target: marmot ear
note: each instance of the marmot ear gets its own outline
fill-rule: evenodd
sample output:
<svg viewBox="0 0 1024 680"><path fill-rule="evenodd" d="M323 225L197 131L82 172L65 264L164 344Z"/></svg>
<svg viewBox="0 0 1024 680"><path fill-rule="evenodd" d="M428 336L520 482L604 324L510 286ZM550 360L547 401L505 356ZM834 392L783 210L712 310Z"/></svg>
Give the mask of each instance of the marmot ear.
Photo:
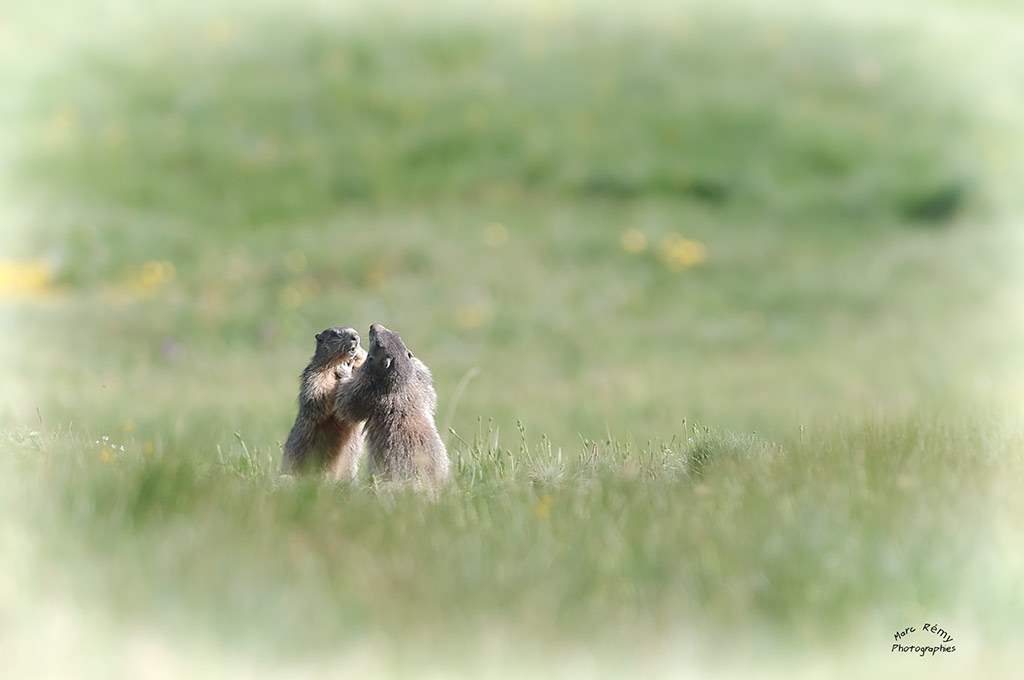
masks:
<svg viewBox="0 0 1024 680"><path fill-rule="evenodd" d="M393 360L389 357L385 359L383 363L384 365L385 370L386 369L390 368L392 361Z"/></svg>
<svg viewBox="0 0 1024 680"><path fill-rule="evenodd" d="M315 336L316 341L319 343L322 339L322 333L317 333Z"/></svg>
<svg viewBox="0 0 1024 680"><path fill-rule="evenodd" d="M407 352L408 359L409 358L413 358L413 354L411 352Z"/></svg>

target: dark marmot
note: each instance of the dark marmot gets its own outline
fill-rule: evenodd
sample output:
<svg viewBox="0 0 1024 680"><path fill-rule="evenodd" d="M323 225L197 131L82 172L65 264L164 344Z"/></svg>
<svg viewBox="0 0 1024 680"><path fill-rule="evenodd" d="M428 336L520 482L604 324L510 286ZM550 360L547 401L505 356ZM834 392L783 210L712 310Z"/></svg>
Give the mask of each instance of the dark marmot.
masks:
<svg viewBox="0 0 1024 680"><path fill-rule="evenodd" d="M409 351L399 334L377 324L370 326L368 354L362 366L353 372L352 379L338 384L335 407L338 420L349 423L364 421L370 474L381 479L416 479L434 482L447 479L450 474L450 461L435 424L437 397L430 370Z"/></svg>
<svg viewBox="0 0 1024 680"><path fill-rule="evenodd" d="M359 334L354 328L327 328L316 336L316 352L302 375L298 404L298 416L285 444L282 459L282 473L289 474L308 472L322 473L332 480L356 478L363 441L362 423L338 420L333 413L336 386L351 379L352 369L361 366L367 352L359 346Z"/></svg>

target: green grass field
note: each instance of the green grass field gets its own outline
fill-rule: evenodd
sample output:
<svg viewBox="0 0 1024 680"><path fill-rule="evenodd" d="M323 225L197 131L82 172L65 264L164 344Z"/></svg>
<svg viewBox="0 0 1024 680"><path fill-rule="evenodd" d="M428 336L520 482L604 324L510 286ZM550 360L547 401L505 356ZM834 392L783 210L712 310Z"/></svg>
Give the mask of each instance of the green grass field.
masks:
<svg viewBox="0 0 1024 680"><path fill-rule="evenodd" d="M956 676L979 667L996 676L1020 665L1024 422L1022 180L1024 92L1018 86L1024 14L1009 1L868 3L855 12L839 3L783 2L500 3L488 9L452 0L435 9L394 2L338 8L330 4L218 1L195 7L104 0L62 8L0 5L0 74L9 85L0 109L0 188L5 219L0 257L1 487L0 675L7 677L225 677L335 675L473 677L751 674ZM298 377L325 326L391 326L432 369L456 481L435 498L396 489L276 480L280 447L295 416ZM895 631L927 622L951 629L959 648L941 659L889 653Z"/></svg>

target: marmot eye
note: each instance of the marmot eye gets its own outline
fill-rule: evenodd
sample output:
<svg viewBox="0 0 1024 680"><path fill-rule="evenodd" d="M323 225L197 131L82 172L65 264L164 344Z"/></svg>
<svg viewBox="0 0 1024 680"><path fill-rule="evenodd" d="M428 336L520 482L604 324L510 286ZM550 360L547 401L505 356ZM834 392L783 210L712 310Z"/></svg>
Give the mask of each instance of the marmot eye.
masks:
<svg viewBox="0 0 1024 680"><path fill-rule="evenodd" d="M413 358L413 356L411 352L408 352L407 354L408 358Z"/></svg>

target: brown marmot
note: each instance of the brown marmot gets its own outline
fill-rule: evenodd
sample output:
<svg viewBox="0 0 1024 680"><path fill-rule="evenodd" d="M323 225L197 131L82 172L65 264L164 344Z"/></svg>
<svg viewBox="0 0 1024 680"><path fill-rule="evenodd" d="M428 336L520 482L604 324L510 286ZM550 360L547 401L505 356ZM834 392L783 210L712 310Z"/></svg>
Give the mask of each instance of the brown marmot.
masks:
<svg viewBox="0 0 1024 680"><path fill-rule="evenodd" d="M355 478L363 443L362 423L338 420L333 413L336 386L351 379L352 369L361 366L367 352L359 346L359 334L355 329L334 327L325 330L315 336L317 344L315 353L302 375L297 418L284 446L281 470L286 474L309 472L321 473L334 480Z"/></svg>
<svg viewBox="0 0 1024 680"><path fill-rule="evenodd" d="M338 420L348 423L364 422L370 474L380 479L415 479L433 482L445 480L450 476L450 461L435 424L437 397L430 370L409 351L399 334L378 324L370 326L368 353L362 366L353 372L351 380L339 383L336 389L335 411Z"/></svg>

